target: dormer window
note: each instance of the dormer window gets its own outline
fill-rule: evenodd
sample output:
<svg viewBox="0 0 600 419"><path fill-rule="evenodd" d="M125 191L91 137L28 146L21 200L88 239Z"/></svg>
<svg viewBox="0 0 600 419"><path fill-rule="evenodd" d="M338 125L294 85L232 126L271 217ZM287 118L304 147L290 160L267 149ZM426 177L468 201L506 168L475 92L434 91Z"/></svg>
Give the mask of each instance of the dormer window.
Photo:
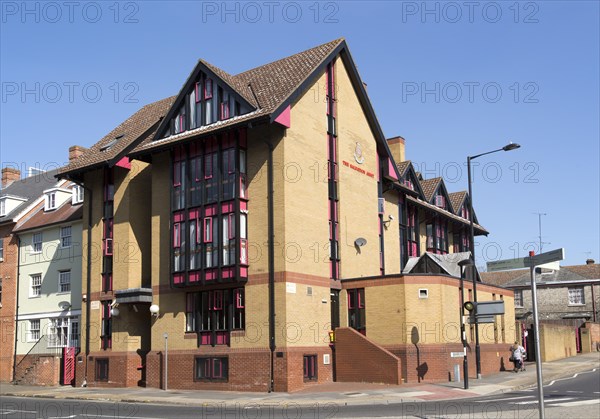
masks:
<svg viewBox="0 0 600 419"><path fill-rule="evenodd" d="M82 203L84 199L84 188L78 185L74 185L72 189L72 205L76 205Z"/></svg>
<svg viewBox="0 0 600 419"><path fill-rule="evenodd" d="M56 209L56 192L50 192L46 194L45 211L48 211Z"/></svg>
<svg viewBox="0 0 600 419"><path fill-rule="evenodd" d="M0 217L2 217L6 215L6 203L5 199L1 199L0 202Z"/></svg>
<svg viewBox="0 0 600 419"><path fill-rule="evenodd" d="M469 212L467 204L466 203L462 206L461 211L460 216L465 219L470 219L469 214Z"/></svg>
<svg viewBox="0 0 600 419"><path fill-rule="evenodd" d="M404 186L412 190L414 190L414 186L412 182L409 177L406 177L403 182Z"/></svg>
<svg viewBox="0 0 600 419"><path fill-rule="evenodd" d="M437 207L444 208L446 207L445 197L441 195L437 195L435 198L435 204Z"/></svg>

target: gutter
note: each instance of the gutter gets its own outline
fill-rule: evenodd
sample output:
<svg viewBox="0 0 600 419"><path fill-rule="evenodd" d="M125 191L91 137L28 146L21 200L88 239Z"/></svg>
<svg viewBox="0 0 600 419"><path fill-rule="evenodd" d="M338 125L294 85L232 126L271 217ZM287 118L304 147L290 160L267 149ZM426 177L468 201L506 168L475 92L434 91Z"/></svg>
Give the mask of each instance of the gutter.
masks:
<svg viewBox="0 0 600 419"><path fill-rule="evenodd" d="M18 323L19 301L19 288L20 266L20 247L21 241L19 235L15 234L17 238L17 271L15 285L16 283L16 296L15 319L15 337L13 359L13 374L12 381L14 382L16 379L16 374L17 346L19 333L18 332Z"/></svg>

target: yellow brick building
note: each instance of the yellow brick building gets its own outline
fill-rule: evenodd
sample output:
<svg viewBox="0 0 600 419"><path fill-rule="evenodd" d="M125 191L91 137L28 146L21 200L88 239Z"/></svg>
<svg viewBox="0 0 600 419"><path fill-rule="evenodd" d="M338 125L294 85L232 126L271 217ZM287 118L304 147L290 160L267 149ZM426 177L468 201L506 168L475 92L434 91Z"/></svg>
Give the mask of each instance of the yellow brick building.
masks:
<svg viewBox="0 0 600 419"><path fill-rule="evenodd" d="M468 246L468 196L464 193L448 194L442 179L423 180L405 158L403 138L385 139L344 39L340 39L234 76L200 59L178 95L147 105L107 135L64 170L62 176L81 182L86 188L84 239L90 263L84 266L83 301L84 342L78 365L78 381L96 385L271 391L293 391L315 383L348 379L348 354L361 345L370 345L398 366L397 382L414 380L412 364L417 363L418 379L443 380L452 366L449 351L463 346L455 328L461 314L458 277L442 272L404 273L410 260L428 252L441 255L465 251ZM512 293L498 288L481 286L479 300L505 299L506 315L481 329L487 372L500 366L499 346L513 340ZM378 371L364 372L363 381L379 381ZM330 331L336 329L345 341L330 343ZM423 361L431 352L430 369L423 373ZM477 223L476 234L488 234ZM361 364L359 349L353 363ZM428 298L419 298L426 288Z"/></svg>

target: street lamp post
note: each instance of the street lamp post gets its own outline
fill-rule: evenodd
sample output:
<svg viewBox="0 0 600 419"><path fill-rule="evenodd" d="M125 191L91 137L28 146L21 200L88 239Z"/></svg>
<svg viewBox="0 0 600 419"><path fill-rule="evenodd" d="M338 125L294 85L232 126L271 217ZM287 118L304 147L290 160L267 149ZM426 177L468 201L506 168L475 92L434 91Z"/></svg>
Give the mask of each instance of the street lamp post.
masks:
<svg viewBox="0 0 600 419"><path fill-rule="evenodd" d="M501 151L510 151L521 147L520 145L512 142L502 148L472 156L467 156L468 180L469 206L470 230L470 241L469 245L470 249L471 257L473 261L473 267L471 270L473 286L473 301L477 303L477 278L475 264L474 233L474 224L473 201L472 187L471 170L471 161L479 157ZM478 319L476 314L474 319L475 331L475 341L476 345L475 349L476 357L476 361L477 379L481 378L480 346L479 340Z"/></svg>
<svg viewBox="0 0 600 419"><path fill-rule="evenodd" d="M457 263L461 267L460 286L460 321L461 339L463 346L463 373L464 389L469 389L468 376L468 362L466 348L467 345L466 340L466 336L464 320L464 280L466 272L466 268L473 265L472 259L465 259Z"/></svg>

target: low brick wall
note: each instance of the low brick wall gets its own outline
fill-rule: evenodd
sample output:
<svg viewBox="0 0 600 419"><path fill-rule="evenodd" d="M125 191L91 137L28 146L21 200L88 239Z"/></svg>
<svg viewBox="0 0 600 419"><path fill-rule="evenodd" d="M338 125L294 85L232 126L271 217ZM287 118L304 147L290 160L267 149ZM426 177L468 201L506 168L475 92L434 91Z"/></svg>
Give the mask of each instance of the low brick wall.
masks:
<svg viewBox="0 0 600 419"><path fill-rule="evenodd" d="M15 382L22 385L45 385L52 386L60 384L61 364L61 357L50 355L21 355L17 357L17 366L15 374Z"/></svg>
<svg viewBox="0 0 600 419"><path fill-rule="evenodd" d="M381 346L371 341L366 337L351 328L337 328L335 334L336 340L335 344L336 352L336 375L337 381L344 382L365 382L395 384L402 384L401 362L400 358Z"/></svg>

